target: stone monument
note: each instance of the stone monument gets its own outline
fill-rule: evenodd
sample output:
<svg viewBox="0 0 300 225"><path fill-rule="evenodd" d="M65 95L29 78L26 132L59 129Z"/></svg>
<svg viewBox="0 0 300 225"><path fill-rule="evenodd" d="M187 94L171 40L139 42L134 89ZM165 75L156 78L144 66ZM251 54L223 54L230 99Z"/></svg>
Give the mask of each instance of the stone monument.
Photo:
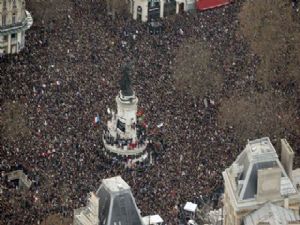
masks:
<svg viewBox="0 0 300 225"><path fill-rule="evenodd" d="M117 113L111 112L111 119L107 122L107 126L103 134L103 141L105 148L105 152L107 155L120 157L136 161L143 161L147 158L148 154L146 151L147 144L148 142L146 134L146 127L141 121L137 119L138 99L136 95L131 86L130 73L130 67L127 65L123 66L122 77L120 81L120 89L119 93L116 97L117 109Z"/></svg>

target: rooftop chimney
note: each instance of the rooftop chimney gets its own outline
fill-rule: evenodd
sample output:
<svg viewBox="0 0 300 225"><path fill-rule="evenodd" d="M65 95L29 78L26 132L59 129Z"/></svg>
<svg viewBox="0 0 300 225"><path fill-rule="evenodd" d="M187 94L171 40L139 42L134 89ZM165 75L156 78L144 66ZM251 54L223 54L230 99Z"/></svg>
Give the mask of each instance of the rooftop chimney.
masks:
<svg viewBox="0 0 300 225"><path fill-rule="evenodd" d="M262 201L273 200L281 197L280 189L281 183L281 169L279 168L269 168L267 169L262 169L257 171L257 195L256 197L258 201Z"/></svg>
<svg viewBox="0 0 300 225"><path fill-rule="evenodd" d="M289 178L292 179L292 172L294 156L294 152L290 146L286 139L281 139L281 162Z"/></svg>

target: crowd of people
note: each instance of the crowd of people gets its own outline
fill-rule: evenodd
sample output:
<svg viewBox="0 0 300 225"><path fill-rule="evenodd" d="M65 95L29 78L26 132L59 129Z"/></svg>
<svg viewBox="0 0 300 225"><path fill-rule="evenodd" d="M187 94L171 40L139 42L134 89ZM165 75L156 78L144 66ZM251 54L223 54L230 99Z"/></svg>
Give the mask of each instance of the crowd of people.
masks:
<svg viewBox="0 0 300 225"><path fill-rule="evenodd" d="M221 172L232 163L243 146L238 146L232 128L224 129L218 126L216 115L221 96L226 95L226 90L242 88L243 82L239 82L238 65L232 66L225 55L234 54L242 61L247 49L242 41L235 36L238 23L237 15L241 1L224 7L199 13L186 13L161 20L165 30L159 35L152 35L147 32L147 25L120 16L113 20L105 14L105 6L101 1L73 1L70 9L58 8L59 17L50 19L48 24L35 18L35 24L27 34L26 48L21 54L3 58L0 64L1 80L1 103L10 102L21 105L30 134L11 140L3 134L1 141L0 161L2 173L0 179L2 194L0 194L0 224L12 225L21 224L40 224L49 215L58 213L72 218L73 209L84 206L88 192L96 190L104 178L120 175L131 187L138 206L143 215L160 214L167 224L178 224L178 205L190 201L197 202L201 196L208 198L223 185ZM118 82L121 77L121 66L128 61L133 63L132 75L133 87L139 99L139 107L144 109L148 125L148 132L159 137L164 147L158 152L153 165L144 166L142 170L124 169L124 165L113 162L103 155L102 133L104 129L101 125L94 125L93 120L98 113L103 122L107 118L106 109L116 107L115 98L119 90ZM207 41L213 50L215 63L219 66L224 76L224 89L218 95L206 97L212 100L207 107L203 103L203 98L176 90L172 76L175 51L190 36ZM29 190L24 191L8 188L4 173L21 164L35 184ZM247 71L250 75L256 67L247 61ZM164 122L162 127L157 128L157 124Z"/></svg>

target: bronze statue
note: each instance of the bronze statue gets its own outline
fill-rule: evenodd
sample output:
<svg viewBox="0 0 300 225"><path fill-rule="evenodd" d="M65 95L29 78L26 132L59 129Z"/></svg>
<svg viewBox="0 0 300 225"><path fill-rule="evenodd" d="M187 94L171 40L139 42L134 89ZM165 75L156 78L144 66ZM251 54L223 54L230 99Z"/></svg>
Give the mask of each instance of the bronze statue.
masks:
<svg viewBox="0 0 300 225"><path fill-rule="evenodd" d="M123 96L131 96L133 95L133 91L131 85L130 75L130 71L131 69L129 64L125 64L122 69L122 77L119 83L120 84L121 92Z"/></svg>

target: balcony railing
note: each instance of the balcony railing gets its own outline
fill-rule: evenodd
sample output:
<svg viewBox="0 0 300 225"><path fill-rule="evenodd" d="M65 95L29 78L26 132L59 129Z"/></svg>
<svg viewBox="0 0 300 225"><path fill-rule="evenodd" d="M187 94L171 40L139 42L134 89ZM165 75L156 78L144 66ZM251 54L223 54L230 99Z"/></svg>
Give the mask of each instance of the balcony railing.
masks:
<svg viewBox="0 0 300 225"><path fill-rule="evenodd" d="M22 30L26 30L30 28L32 26L33 22L33 20L31 14L27 11L25 11L26 15L25 19L21 22L13 24L11 24L4 26L0 26L0 34L5 35L5 34L16 33Z"/></svg>
<svg viewBox="0 0 300 225"><path fill-rule="evenodd" d="M119 155L138 155L144 152L147 146L147 140L145 140L142 142L137 143L133 145L128 143L126 144L121 144L113 142L104 134L103 137L104 147L105 145L106 150L111 151L109 152L115 153Z"/></svg>
<svg viewBox="0 0 300 225"><path fill-rule="evenodd" d="M13 23L8 25L2 26L0 26L1 31L2 30L11 29L11 28L23 26L23 22L19 22L17 23Z"/></svg>

